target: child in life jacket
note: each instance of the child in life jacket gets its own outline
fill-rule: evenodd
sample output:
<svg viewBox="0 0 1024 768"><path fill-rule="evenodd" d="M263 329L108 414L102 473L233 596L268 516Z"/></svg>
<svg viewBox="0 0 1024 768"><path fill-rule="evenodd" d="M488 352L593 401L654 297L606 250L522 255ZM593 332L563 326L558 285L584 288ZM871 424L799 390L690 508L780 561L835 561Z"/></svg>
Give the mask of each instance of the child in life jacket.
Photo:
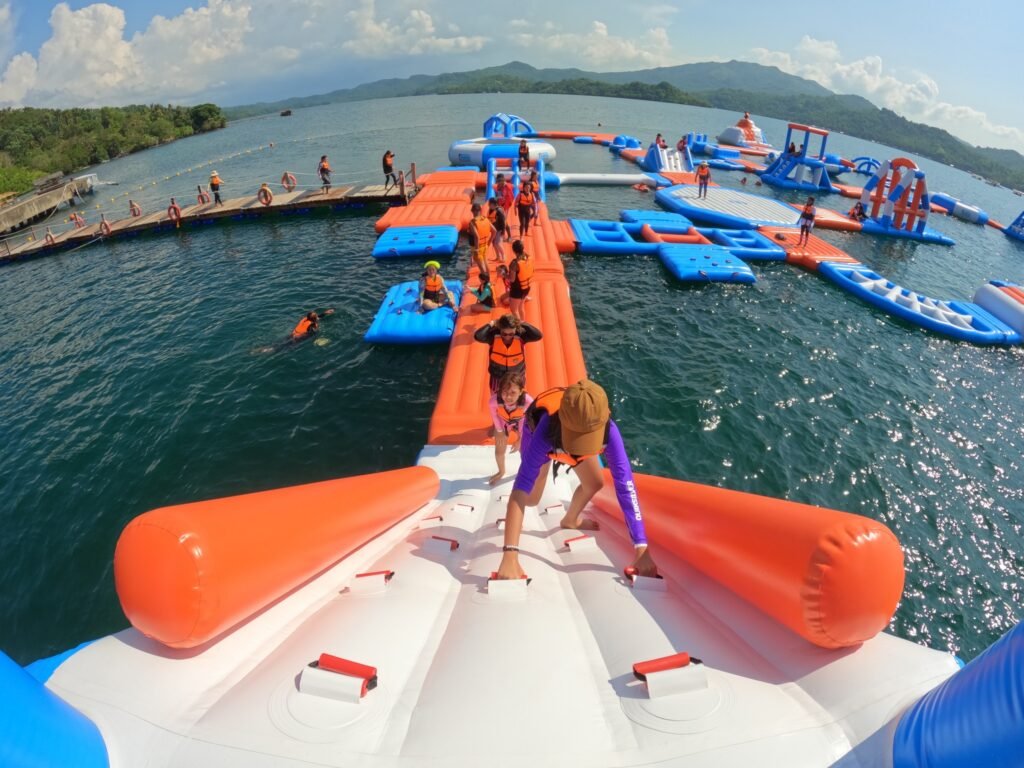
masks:
<svg viewBox="0 0 1024 768"><path fill-rule="evenodd" d="M489 478L489 484L493 486L505 476L505 464L506 446L513 451L517 450L520 439L520 426L525 414L533 399L525 390L525 375L518 372L508 372L499 381L497 391L490 396L489 409L493 425L491 433L495 441L495 458L497 466L497 472Z"/></svg>

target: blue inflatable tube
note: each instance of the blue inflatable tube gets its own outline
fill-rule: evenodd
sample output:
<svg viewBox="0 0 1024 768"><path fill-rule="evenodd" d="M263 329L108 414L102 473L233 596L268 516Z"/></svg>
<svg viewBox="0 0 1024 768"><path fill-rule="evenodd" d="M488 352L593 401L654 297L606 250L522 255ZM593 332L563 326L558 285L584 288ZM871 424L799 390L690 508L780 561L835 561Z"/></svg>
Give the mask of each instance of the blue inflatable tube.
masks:
<svg viewBox="0 0 1024 768"><path fill-rule="evenodd" d="M931 331L960 340L983 345L1021 343L1020 334L976 304L957 301L938 301L894 284L863 265L846 265L826 262L819 265L819 273L845 290L888 313Z"/></svg>
<svg viewBox="0 0 1024 768"><path fill-rule="evenodd" d="M590 136L575 136L572 141L579 144L591 144L595 143L594 137Z"/></svg>
<svg viewBox="0 0 1024 768"><path fill-rule="evenodd" d="M926 694L900 719L893 743L893 768L975 768L979 766L1010 766L1024 764L1024 623L1019 623L979 656L938 687Z"/></svg>
<svg viewBox="0 0 1024 768"><path fill-rule="evenodd" d="M96 725L79 711L53 693L28 672L4 654L0 654L0 765L21 768L109 768L109 760L105 744Z"/></svg>

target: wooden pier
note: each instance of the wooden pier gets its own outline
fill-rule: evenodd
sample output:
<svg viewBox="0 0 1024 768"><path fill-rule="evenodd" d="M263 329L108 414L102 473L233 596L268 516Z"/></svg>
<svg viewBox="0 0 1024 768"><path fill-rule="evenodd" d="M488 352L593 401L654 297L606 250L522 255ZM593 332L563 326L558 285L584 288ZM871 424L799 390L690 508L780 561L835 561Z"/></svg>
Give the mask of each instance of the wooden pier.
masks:
<svg viewBox="0 0 1024 768"><path fill-rule="evenodd" d="M14 247L7 240L0 248L0 263L36 257L104 240L136 234L140 232L183 228L220 219L243 220L278 214L310 212L315 209L329 209L338 210L367 204L406 205L415 186L406 183L385 193L385 185L338 185L325 194L319 189L291 191L273 190L273 200L266 206L255 195L226 199L222 204L206 203L184 204L184 199L178 199L182 217L176 223L170 216L170 207L138 216L106 221L110 232L103 234L103 220L89 222L86 226L69 228L59 232L49 228L50 237L36 226L33 238Z"/></svg>

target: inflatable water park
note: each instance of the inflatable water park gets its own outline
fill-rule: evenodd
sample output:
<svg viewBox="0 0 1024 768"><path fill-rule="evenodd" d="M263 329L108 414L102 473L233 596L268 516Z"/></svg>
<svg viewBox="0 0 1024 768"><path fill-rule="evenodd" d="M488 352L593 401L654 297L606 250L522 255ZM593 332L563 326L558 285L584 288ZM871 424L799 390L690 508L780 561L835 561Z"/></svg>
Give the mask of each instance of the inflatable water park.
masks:
<svg viewBox="0 0 1024 768"><path fill-rule="evenodd" d="M887 632L912 564L885 523L847 512L632 471L621 488L609 478L585 510L587 530L566 530L561 524L580 485L574 472L554 472L537 504L526 505L518 547L525 578L498 579L519 455L509 455L509 473L494 485L487 347L473 335L506 312L497 256L488 248L485 261L442 283L455 302L421 313L416 280L393 285L369 325L368 344L447 344L445 368L423 449L413 467L154 509L127 523L113 551L113 579L128 628L22 667L0 653L0 763L6 766L370 766L846 766L965 766L1019 764L1024 751L1024 627L1018 625L970 663ZM456 252L472 221L472 203L490 197L498 173L519 185L537 173L536 219L522 239L534 265L524 319L544 334L522 350L530 393L573 385L588 376L561 254L603 257L657 256L680 282L751 284L760 261L786 262L816 272L869 305L932 332L976 344L1018 344L1024 331L1024 287L993 278L970 301L933 299L896 284L801 227L802 207L713 184L699 198L696 172L707 141L666 149L625 135L534 129L524 118L500 113L486 119L482 136L452 143L449 166L419 176L409 204L392 206L376 221L377 247L365 257L437 265ZM863 237L893 232L941 248L922 225L932 202L922 170L904 158L879 162L857 197L866 210L861 221L816 206L814 224ZM614 221L551 219L546 196L573 184L621 184L633 203ZM580 174L554 169L559 141L591 145L637 164L637 174ZM628 567L636 554L624 506L640 509L658 569L648 576ZM818 185L829 178L817 155L789 159L772 174ZM481 269L487 270L498 299L490 312L472 311ZM767 153L763 135L741 131L729 143ZM638 207L636 185L657 191ZM739 173L771 168L744 159Z"/></svg>

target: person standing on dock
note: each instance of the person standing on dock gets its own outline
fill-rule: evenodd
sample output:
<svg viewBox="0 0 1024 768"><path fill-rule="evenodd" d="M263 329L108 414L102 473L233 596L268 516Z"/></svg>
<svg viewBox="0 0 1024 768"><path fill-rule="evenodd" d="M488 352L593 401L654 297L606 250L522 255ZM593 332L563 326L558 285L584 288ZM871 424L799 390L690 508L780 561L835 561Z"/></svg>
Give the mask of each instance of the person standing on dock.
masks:
<svg viewBox="0 0 1024 768"><path fill-rule="evenodd" d="M397 189L399 188L399 182L394 170L394 163L395 155L389 148L384 154L382 160L382 167L385 180L385 196L388 192L388 188L392 185Z"/></svg>
<svg viewBox="0 0 1024 768"><path fill-rule="evenodd" d="M696 179L698 186L698 199L702 197L706 199L708 186L711 176L710 169L707 161L702 161L695 173Z"/></svg>
<svg viewBox="0 0 1024 768"><path fill-rule="evenodd" d="M498 579L521 579L525 575L519 561L519 545L525 507L539 504L545 487L551 462L567 466L576 473L579 482L560 524L565 529L598 530L597 523L580 517L584 509L605 483L600 457L604 458L613 478L615 493L636 552L631 567L640 576L657 577L657 567L649 552L641 508L634 483L630 462L619 429L611 416L607 395L599 385L589 379L583 379L568 387L553 389L539 395L526 411L521 432L521 463L506 509L503 554L497 573Z"/></svg>
<svg viewBox="0 0 1024 768"><path fill-rule="evenodd" d="M210 191L213 195L213 202L215 205L222 206L223 204L220 194L220 189L223 182L219 176L217 171L213 170L210 175L209 186Z"/></svg>
<svg viewBox="0 0 1024 768"><path fill-rule="evenodd" d="M494 228L490 220L482 214L482 209L480 203L473 203L471 209L473 216L468 229L468 234L472 250L472 260L477 266L481 274L488 273L487 258L487 252L491 244Z"/></svg>
<svg viewBox="0 0 1024 768"><path fill-rule="evenodd" d="M327 155L322 155L317 168L317 173L322 183L322 193L325 194L329 193L331 188L331 176L332 170L328 161Z"/></svg>

